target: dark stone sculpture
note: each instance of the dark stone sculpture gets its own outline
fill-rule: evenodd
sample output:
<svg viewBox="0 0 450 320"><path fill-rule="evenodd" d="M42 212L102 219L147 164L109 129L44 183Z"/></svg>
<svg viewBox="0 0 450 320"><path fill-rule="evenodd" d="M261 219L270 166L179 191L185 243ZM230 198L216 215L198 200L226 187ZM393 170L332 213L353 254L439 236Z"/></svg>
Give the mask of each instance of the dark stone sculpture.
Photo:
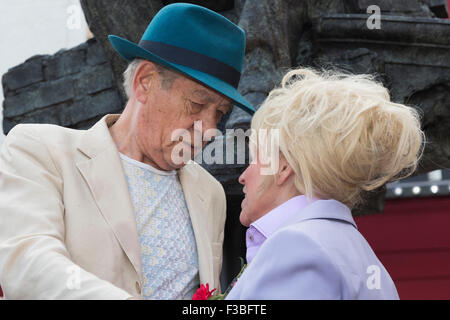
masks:
<svg viewBox="0 0 450 320"><path fill-rule="evenodd" d="M103 50L95 38L69 50L62 50L52 56L48 55L40 55L32 57L20 65L11 69L3 76L2 81L5 98L3 105L3 129L6 135L12 127L19 123L48 123L81 129L88 128L106 113L121 112L123 107L113 72L104 55Z"/></svg>

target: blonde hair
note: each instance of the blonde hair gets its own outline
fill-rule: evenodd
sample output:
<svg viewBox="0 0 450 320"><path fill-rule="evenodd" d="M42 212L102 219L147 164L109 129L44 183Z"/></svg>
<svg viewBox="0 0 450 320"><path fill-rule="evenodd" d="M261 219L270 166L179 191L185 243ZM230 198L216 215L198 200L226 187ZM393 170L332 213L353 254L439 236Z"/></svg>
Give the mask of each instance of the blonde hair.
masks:
<svg viewBox="0 0 450 320"><path fill-rule="evenodd" d="M405 177L413 173L422 154L425 137L420 127L420 117L415 109L401 104L391 102L388 90L369 75L353 75L330 71L318 71L311 69L302 68L288 72L282 79L281 87L273 90L255 114L251 122L252 132L256 132L261 129L279 130L279 149L282 155L277 155L285 158L296 174L294 181L296 187L301 194L326 199L335 199L352 208L362 202L361 192L374 190L388 182Z"/></svg>

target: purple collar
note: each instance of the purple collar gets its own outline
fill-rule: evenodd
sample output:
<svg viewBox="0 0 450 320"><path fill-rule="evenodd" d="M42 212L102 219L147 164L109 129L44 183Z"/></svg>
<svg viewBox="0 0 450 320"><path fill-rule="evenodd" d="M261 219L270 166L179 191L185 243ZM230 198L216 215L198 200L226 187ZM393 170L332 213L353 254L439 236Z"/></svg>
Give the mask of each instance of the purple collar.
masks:
<svg viewBox="0 0 450 320"><path fill-rule="evenodd" d="M262 243L282 226L299 216L299 211L319 199L316 198L308 199L305 195L301 195L292 198L269 212L257 220L253 222L247 230L246 234L247 254L246 256L248 264L252 260Z"/></svg>
<svg viewBox="0 0 450 320"><path fill-rule="evenodd" d="M247 255L247 264L251 261L265 240L270 237L273 233L287 225L298 222L313 219L330 219L344 221L352 225L357 228L349 208L342 203L333 199L325 200L314 198L308 200L304 194L290 199L272 210L251 224L246 233Z"/></svg>
<svg viewBox="0 0 450 320"><path fill-rule="evenodd" d="M267 238L277 230L288 221L289 221L298 216L299 211L303 209L303 208L317 200L316 198L310 199L308 203L307 196L301 195L292 198L289 200L283 203L249 225L255 228Z"/></svg>

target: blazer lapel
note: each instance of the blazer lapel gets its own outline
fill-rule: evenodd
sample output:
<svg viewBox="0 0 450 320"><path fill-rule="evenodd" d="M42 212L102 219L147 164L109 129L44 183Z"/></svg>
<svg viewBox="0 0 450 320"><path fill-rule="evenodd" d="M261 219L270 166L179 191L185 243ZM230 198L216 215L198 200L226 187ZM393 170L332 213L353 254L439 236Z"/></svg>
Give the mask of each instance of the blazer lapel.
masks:
<svg viewBox="0 0 450 320"><path fill-rule="evenodd" d="M119 243L132 264L138 275L140 281L142 284L142 269L140 247L133 206L129 194L128 188L118 152L107 127L116 120L119 115L107 115L93 127L86 131L78 148L82 152L87 156L87 159L83 160L77 162L77 167L87 183L102 215L112 229Z"/></svg>
<svg viewBox="0 0 450 320"><path fill-rule="evenodd" d="M210 216L207 211L208 209L208 205L204 196L207 191L203 190L202 186L199 182L198 174L195 169L196 164L192 160L179 170L179 176L182 187L189 212L196 240L198 255L199 265L200 283L204 284L209 283L211 288L217 288L219 283L215 283L215 277L213 273L213 257L210 237L208 228Z"/></svg>

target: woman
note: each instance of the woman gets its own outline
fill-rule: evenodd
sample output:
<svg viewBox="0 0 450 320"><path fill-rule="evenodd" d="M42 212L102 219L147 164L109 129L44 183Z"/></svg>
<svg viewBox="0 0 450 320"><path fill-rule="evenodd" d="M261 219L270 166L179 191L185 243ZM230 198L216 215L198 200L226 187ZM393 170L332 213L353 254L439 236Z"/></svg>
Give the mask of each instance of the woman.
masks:
<svg viewBox="0 0 450 320"><path fill-rule="evenodd" d="M226 299L399 299L393 281L364 238L358 231L350 210L362 202L361 192L374 190L390 181L405 177L414 172L423 149L424 137L417 112L411 107L391 102L387 89L367 75L349 75L303 69L289 71L283 79L281 88L273 90L252 119L251 154L254 160L239 178L245 195L240 216L241 223L247 227L247 258L248 266ZM262 131L279 135L279 153L266 153L270 139L260 139ZM262 169L273 168L271 175L265 175Z"/></svg>

